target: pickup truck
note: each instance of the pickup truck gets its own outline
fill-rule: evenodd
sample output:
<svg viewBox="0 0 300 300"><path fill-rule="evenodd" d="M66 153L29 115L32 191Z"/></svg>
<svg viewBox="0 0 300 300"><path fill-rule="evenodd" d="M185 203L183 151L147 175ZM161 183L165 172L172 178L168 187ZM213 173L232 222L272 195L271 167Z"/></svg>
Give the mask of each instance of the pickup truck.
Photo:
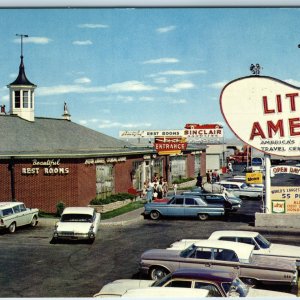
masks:
<svg viewBox="0 0 300 300"><path fill-rule="evenodd" d="M227 181L220 181L219 184L225 188L225 189L233 194L237 197L242 198L240 199L255 198L262 198L264 194L264 188L262 187L250 187L245 183L241 182Z"/></svg>

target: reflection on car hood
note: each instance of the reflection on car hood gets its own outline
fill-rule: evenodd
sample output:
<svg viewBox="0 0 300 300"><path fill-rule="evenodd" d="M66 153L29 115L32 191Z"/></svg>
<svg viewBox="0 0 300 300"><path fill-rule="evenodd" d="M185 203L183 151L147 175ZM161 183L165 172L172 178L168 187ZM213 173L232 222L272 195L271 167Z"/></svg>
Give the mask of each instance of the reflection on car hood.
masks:
<svg viewBox="0 0 300 300"><path fill-rule="evenodd" d="M269 255L281 256L292 257L299 259L300 259L300 247L290 245L278 244L274 244L272 243L269 249Z"/></svg>
<svg viewBox="0 0 300 300"><path fill-rule="evenodd" d="M79 222L59 222L55 225L57 225L57 231L64 231L81 232L88 232L92 224L93 223Z"/></svg>
<svg viewBox="0 0 300 300"><path fill-rule="evenodd" d="M297 296L289 293L287 293L281 292L268 290L264 290L252 288L249 288L249 293L248 291L247 297L295 297Z"/></svg>
<svg viewBox="0 0 300 300"><path fill-rule="evenodd" d="M125 279L120 279L107 284L100 290L100 292L93 296L102 295L123 295L127 290L131 289L135 289L149 287L156 281L150 280L145 280Z"/></svg>
<svg viewBox="0 0 300 300"><path fill-rule="evenodd" d="M265 267L269 269L279 270L284 271L284 270L289 271L293 271L296 269L295 262L282 258L275 257L271 257L266 255L253 255L251 265L254 265L260 267Z"/></svg>
<svg viewBox="0 0 300 300"><path fill-rule="evenodd" d="M152 249L147 251L142 254L141 259L151 259L149 260L156 259L166 259L170 260L173 258L179 257L180 254L182 250L176 250L158 249Z"/></svg>

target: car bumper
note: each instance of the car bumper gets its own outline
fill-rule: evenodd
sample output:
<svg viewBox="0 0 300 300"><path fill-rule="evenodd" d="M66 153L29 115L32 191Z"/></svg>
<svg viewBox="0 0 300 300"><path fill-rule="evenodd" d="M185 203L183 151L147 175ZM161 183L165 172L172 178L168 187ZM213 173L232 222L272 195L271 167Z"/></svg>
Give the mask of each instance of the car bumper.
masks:
<svg viewBox="0 0 300 300"><path fill-rule="evenodd" d="M83 233L65 232L59 232L55 231L53 234L53 238L58 239L64 239L75 240L94 239L95 237L95 233L91 232L87 233Z"/></svg>

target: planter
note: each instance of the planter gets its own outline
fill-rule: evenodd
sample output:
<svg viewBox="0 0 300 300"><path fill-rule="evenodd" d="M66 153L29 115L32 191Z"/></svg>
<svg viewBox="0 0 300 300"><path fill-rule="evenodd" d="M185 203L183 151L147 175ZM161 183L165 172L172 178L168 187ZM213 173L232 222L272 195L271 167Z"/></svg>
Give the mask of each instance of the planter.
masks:
<svg viewBox="0 0 300 300"><path fill-rule="evenodd" d="M132 202L134 200L128 199L123 201L118 201L107 204L99 205L89 205L87 206L95 208L97 212L103 213L111 211L117 209L126 205Z"/></svg>

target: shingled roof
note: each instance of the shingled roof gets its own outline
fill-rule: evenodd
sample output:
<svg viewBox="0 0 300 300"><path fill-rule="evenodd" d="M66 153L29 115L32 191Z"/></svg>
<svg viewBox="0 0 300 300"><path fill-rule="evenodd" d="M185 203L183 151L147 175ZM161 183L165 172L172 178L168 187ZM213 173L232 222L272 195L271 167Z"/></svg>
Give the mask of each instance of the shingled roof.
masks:
<svg viewBox="0 0 300 300"><path fill-rule="evenodd" d="M67 120L50 118L35 117L35 121L31 122L14 115L1 115L0 118L0 156L26 156L30 157L37 156L53 156L58 155L67 157L97 155L105 155L133 153L137 152L141 153L154 151L151 149L135 149L131 144L109 136L75 123Z"/></svg>

